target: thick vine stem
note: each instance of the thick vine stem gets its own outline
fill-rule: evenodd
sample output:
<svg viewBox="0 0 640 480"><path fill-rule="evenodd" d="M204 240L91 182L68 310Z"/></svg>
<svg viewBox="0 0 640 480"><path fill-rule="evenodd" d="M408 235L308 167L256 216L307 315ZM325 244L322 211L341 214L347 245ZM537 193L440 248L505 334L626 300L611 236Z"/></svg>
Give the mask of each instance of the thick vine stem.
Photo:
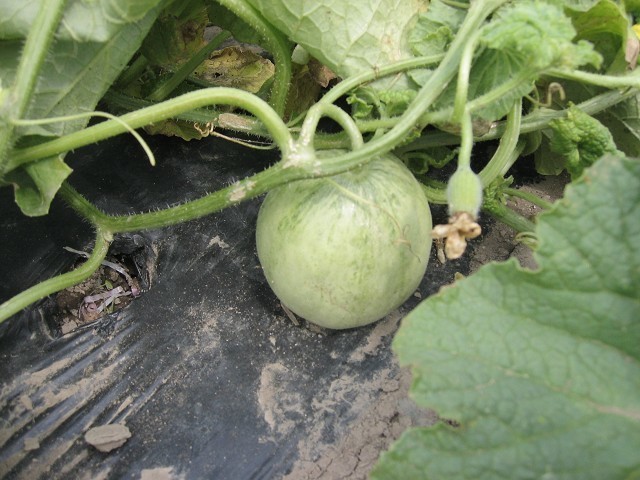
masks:
<svg viewBox="0 0 640 480"><path fill-rule="evenodd" d="M285 156L289 154L293 148L293 140L286 126L278 114L265 102L253 94L239 89L222 87L203 89L185 94L155 105L122 115L119 122L109 120L51 141L27 148L13 151L8 166L8 171L28 162L52 156L112 137L127 131L122 122L126 123L131 128L139 128L149 124L171 118L184 112L208 105L224 104L242 108L252 113L263 123L277 145Z"/></svg>
<svg viewBox="0 0 640 480"><path fill-rule="evenodd" d="M65 202L79 215L90 222L93 226L103 225L107 223L109 219L109 216L101 211L76 191L69 183L64 181L59 189L59 193Z"/></svg>
<svg viewBox="0 0 640 480"><path fill-rule="evenodd" d="M461 122L468 102L469 77L471 70L474 53L481 35L481 29L478 29L465 46L460 60L454 105L451 122L456 123Z"/></svg>
<svg viewBox="0 0 640 480"><path fill-rule="evenodd" d="M496 177L506 172L517 158L522 150L517 148L520 131L522 115L522 98L515 102L507 116L506 127L503 134L496 151L485 167L480 171L479 176L484 187L488 186ZM516 158L512 155L517 151Z"/></svg>
<svg viewBox="0 0 640 480"><path fill-rule="evenodd" d="M15 120L14 124L18 126L38 125L70 121L80 119L95 117L101 117L109 119L121 124L138 142L146 153L151 165L155 167L155 156L146 142L141 135L124 122L118 117L107 112L91 111L92 112L87 112L59 117L53 117L35 120Z"/></svg>
<svg viewBox="0 0 640 480"><path fill-rule="evenodd" d="M615 90L604 92L576 105L582 111L590 115L594 115L630 98L638 94L638 89L631 88L624 91ZM522 118L520 129L520 134L530 133L545 128L552 120L566 117L566 110L554 110L546 109L538 109ZM459 136L445 132L434 132L422 136L408 144L398 148L399 152L406 152L441 146L455 145L459 143ZM495 123L487 133L474 139L478 141L486 141L498 139L503 136L507 125L507 121L501 121ZM474 110L477 105L473 100L471 104ZM491 91L485 95L493 95Z"/></svg>
<svg viewBox="0 0 640 480"><path fill-rule="evenodd" d="M504 205L493 202L489 205L483 205L482 209L496 219L512 228L520 233L533 232L535 231L535 224L526 218Z"/></svg>
<svg viewBox="0 0 640 480"><path fill-rule="evenodd" d="M631 87L636 89L640 88L640 69L635 70L629 74L617 76L597 74L581 71L574 70L554 69L548 72L549 76L577 81L582 83L595 85L610 89L625 88Z"/></svg>
<svg viewBox="0 0 640 480"><path fill-rule="evenodd" d="M553 203L546 200L533 193L526 191L518 189L512 188L507 188L504 190L504 194L513 197L521 198L522 199L544 210L550 209L553 205Z"/></svg>
<svg viewBox="0 0 640 480"><path fill-rule="evenodd" d="M181 113L173 117L175 119L202 125L211 125L245 134L261 137L265 139L271 140L271 136L260 121L253 116L247 114L226 112L222 109L218 110L206 107ZM139 98L132 97L110 89L101 100L111 108L122 109L128 111L132 111L148 107L153 106L154 102ZM232 124L226 120L231 117L238 121Z"/></svg>
<svg viewBox="0 0 640 480"><path fill-rule="evenodd" d="M66 0L52 0L43 3L39 9L34 22L29 31L11 89L0 105L0 118L7 123L0 128L0 179L6 173L8 165L8 157L11 147L14 128L11 119L22 119L27 109L38 78L38 74L44 62L48 49L52 42L65 8Z"/></svg>
<svg viewBox="0 0 640 480"><path fill-rule="evenodd" d="M291 62L291 52L286 39L280 32L275 29L263 18L261 14L250 5L244 1L240 0L216 0L223 6L235 14L255 30L265 42L265 46L273 56L275 65L274 82L272 88L269 102L281 118L284 114L289 87L291 80L292 71Z"/></svg>
<svg viewBox="0 0 640 480"><path fill-rule="evenodd" d="M0 306L0 323L29 305L44 297L85 280L98 268L105 257L112 238L116 233L156 228L177 224L209 214L258 195L290 181L312 176L306 169L286 168L281 161L272 167L226 188L196 200L161 211L140 214L117 216L108 215L98 209L64 181L59 191L65 202L75 210L78 214L96 227L96 240L94 249L90 257L83 265L72 271L42 282L20 293Z"/></svg>
<svg viewBox="0 0 640 480"><path fill-rule="evenodd" d="M106 256L112 237L111 232L98 228L96 232L95 246L89 258L80 266L74 270L57 276L40 283L22 292L0 305L0 323L35 302L49 295L79 283L91 276L98 268Z"/></svg>
<svg viewBox="0 0 640 480"><path fill-rule="evenodd" d="M342 109L332 104L323 103L319 103L311 108L303 124L300 136L298 142L305 147L313 147L315 134L319 120L322 116L326 116L337 122L343 129L350 139L352 149L360 148L363 144L363 139L359 129L351 117Z"/></svg>
<svg viewBox="0 0 640 480"><path fill-rule="evenodd" d="M261 172L201 198L162 210L144 213L125 215L109 215L100 211L65 182L60 190L65 201L80 215L101 229L114 233L127 232L158 228L173 225L201 217L221 210L230 206L255 197L287 182L313 176L310 168L295 168L287 167L285 162L280 162Z"/></svg>

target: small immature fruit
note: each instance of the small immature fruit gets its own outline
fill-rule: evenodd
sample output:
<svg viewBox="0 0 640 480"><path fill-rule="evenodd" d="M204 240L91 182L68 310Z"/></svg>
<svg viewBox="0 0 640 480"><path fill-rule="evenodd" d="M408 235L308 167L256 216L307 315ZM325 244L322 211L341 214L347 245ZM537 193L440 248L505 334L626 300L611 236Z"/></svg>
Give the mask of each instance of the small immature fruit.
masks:
<svg viewBox="0 0 640 480"><path fill-rule="evenodd" d="M480 178L468 167L460 167L456 171L449 180L447 187L447 197L450 215L463 212L469 213L474 219L477 218L482 203L483 187Z"/></svg>
<svg viewBox="0 0 640 480"><path fill-rule="evenodd" d="M256 232L258 253L266 278L279 299L293 312L309 321L326 328L343 329L365 325L383 317L399 306L414 292L424 275L430 251L432 221L428 204L421 187L406 167L393 155L384 155L359 168L336 176L293 182L273 190L266 197L259 213Z"/></svg>
<svg viewBox="0 0 640 480"><path fill-rule="evenodd" d="M450 218L448 224L435 226L432 233L434 238L437 242L445 240L444 252L449 259L456 259L461 257L465 252L468 240L475 238L481 234L481 226L476 222L483 199L483 186L479 176L474 173L469 166L459 166L449 180L447 187L447 197Z"/></svg>

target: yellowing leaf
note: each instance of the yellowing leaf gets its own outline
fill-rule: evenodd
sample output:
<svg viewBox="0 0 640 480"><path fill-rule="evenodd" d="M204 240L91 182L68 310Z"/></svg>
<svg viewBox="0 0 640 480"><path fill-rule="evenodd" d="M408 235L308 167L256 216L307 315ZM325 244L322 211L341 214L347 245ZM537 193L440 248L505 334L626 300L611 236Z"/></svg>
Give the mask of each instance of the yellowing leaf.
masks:
<svg viewBox="0 0 640 480"><path fill-rule="evenodd" d="M216 52L207 60L201 64L194 73L198 78L217 86L233 87L257 93L261 88L274 74L274 66L270 61L251 51L237 46L231 46Z"/></svg>

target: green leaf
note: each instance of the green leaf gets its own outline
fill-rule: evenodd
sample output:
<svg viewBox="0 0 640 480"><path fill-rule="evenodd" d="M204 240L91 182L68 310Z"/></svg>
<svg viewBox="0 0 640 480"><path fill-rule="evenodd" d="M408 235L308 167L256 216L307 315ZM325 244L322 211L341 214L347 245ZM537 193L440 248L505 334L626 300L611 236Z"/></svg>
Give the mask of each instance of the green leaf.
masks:
<svg viewBox="0 0 640 480"><path fill-rule="evenodd" d="M375 108L380 109L380 102L376 90L369 86L364 86L356 88L347 98L347 103L351 105L351 115L355 118L359 119L372 117Z"/></svg>
<svg viewBox="0 0 640 480"><path fill-rule="evenodd" d="M483 29L482 42L490 48L502 51L517 58L530 69L540 72L547 68L558 67L575 68L582 65L590 64L598 67L602 59L589 42L583 40L573 43L576 32L569 17L565 15L562 9L552 4L540 1L526 0L513 3L499 10L494 18Z"/></svg>
<svg viewBox="0 0 640 480"><path fill-rule="evenodd" d="M357 87L348 97L347 101L352 107L351 115L355 118L373 118L374 116L386 118L402 115L416 96L416 90L410 89L377 89L370 86Z"/></svg>
<svg viewBox="0 0 640 480"><path fill-rule="evenodd" d="M567 8L576 11L586 11L593 7L600 0L545 0L562 8Z"/></svg>
<svg viewBox="0 0 640 480"><path fill-rule="evenodd" d="M129 0L93 0L91 1L69 1L56 35L59 40L82 42L90 41L105 42L113 36L121 29L123 24L138 22L147 14L150 9L160 4L164 0L146 0L133 2ZM4 0L0 2L0 39L20 39L25 38L41 5L44 0L23 0L19 1Z"/></svg>
<svg viewBox="0 0 640 480"><path fill-rule="evenodd" d="M624 73L627 67L625 59L625 52L629 27L629 23L623 10L617 3L611 0L601 0L586 11L567 10L577 34L575 40L586 40L590 42L603 58L603 67L610 73Z"/></svg>
<svg viewBox="0 0 640 480"><path fill-rule="evenodd" d="M550 147L552 151L564 157L567 171L575 178L582 174L583 170L591 165L605 154L615 154L619 153L610 131L596 119L583 112L575 106L571 106L567 111L567 117L553 120L549 124L553 132L550 143Z"/></svg>
<svg viewBox="0 0 640 480"><path fill-rule="evenodd" d="M489 121L493 121L504 117L512 107L515 101L533 90L535 75L529 70L529 66L519 58L498 50L489 50L484 51L474 62L473 68L470 77L469 90L468 94L470 99L475 99L510 81L515 81L512 88L488 105L474 112L474 115ZM455 95L452 84L451 95Z"/></svg>
<svg viewBox="0 0 640 480"><path fill-rule="evenodd" d="M431 1L426 12L419 15L416 24L409 33L408 37L408 41L413 53L418 56L427 56L446 52L447 48L465 17L466 11L463 9L450 6L440 0Z"/></svg>
<svg viewBox="0 0 640 480"><path fill-rule="evenodd" d="M356 0L347 2L343 0L330 0L322 2L301 2L297 0L248 0L269 22L285 34L293 41L303 46L312 56L320 61L341 77L346 77L400 60L410 58L413 53L404 37L405 31L416 15L425 9L427 3L420 0ZM382 88L389 88L392 84L399 88L407 87L407 82L394 78L389 80L385 79L376 83Z"/></svg>
<svg viewBox="0 0 640 480"><path fill-rule="evenodd" d="M263 38L259 33L227 8L214 2L208 6L208 14L213 24L226 30L230 31L235 39L241 42L258 45L263 45Z"/></svg>
<svg viewBox="0 0 640 480"><path fill-rule="evenodd" d="M522 58L500 50L484 49L474 61L469 78L468 97L471 101L504 86L510 86L481 108L473 110L473 117L481 123L491 122L503 118L509 111L516 100L529 93L535 88L534 81L538 75ZM457 86L455 83L450 83L434 105L435 110L452 106L455 98ZM411 75L420 84L428 78L427 74L421 78Z"/></svg>
<svg viewBox="0 0 640 480"><path fill-rule="evenodd" d="M443 146L438 146L411 152L401 155L401 159L414 174L419 175L424 175L433 167L437 169L443 168L458 156L459 149L453 149Z"/></svg>
<svg viewBox="0 0 640 480"><path fill-rule="evenodd" d="M587 64L600 65L601 57L586 40L575 41L576 31L571 20L559 6L541 1L523 1L509 4L499 10L489 23L483 28L477 55L474 59L469 79L468 98L473 100L497 90L501 93L492 97L484 106L473 111L473 115L478 119L490 122L503 118L508 112L516 100L529 93L535 88L535 83L546 69L559 67L574 68ZM445 108L452 105L456 94L456 83L450 83L435 104L434 108ZM428 76L428 72L420 75L412 74L412 78L421 85Z"/></svg>
<svg viewBox="0 0 640 480"><path fill-rule="evenodd" d="M402 90L383 90L379 92L379 98L383 110L382 115L390 117L402 115L414 99L416 95L416 91L411 89L404 89Z"/></svg>
<svg viewBox="0 0 640 480"><path fill-rule="evenodd" d="M119 23L111 36L104 41L90 41L60 40L54 43L45 60L38 83L25 116L29 119L39 119L69 115L93 110L96 104L117 77L131 57L136 51L159 11L151 7L159 2L155 0L148 0L142 4L146 5L147 15L133 23ZM11 86L22 46L20 41L0 41L0 75L3 87ZM61 122L37 126L18 128L18 135L65 135L86 126L87 120L81 120ZM95 10L101 8L100 4L92 6ZM101 14L107 15L108 11Z"/></svg>
<svg viewBox="0 0 640 480"><path fill-rule="evenodd" d="M118 0L95 2L70 2L59 29L68 31L69 35L60 34L50 49L40 72L36 87L30 99L24 119L44 119L92 111L137 49L157 16L159 0L148 0L134 3ZM24 213L31 216L46 214L58 188L71 171L59 157L37 161L7 175L2 181L14 185L16 201ZM22 36L26 35L40 3L34 2L19 3L25 9L20 9L0 27L9 30L0 34L0 38L9 39L0 41L0 76L3 89L12 85L22 49ZM14 143L30 135L29 142L37 142L39 137L66 134L83 128L88 121L88 117L78 120L19 127L14 132ZM8 2L0 2L0 12L15 10ZM104 29L97 26L97 18L101 19Z"/></svg>
<svg viewBox="0 0 640 480"><path fill-rule="evenodd" d="M627 156L640 157L640 96L634 96L608 109L595 117L609 129L618 148L623 151Z"/></svg>
<svg viewBox="0 0 640 480"><path fill-rule="evenodd" d="M537 253L538 271L523 270L515 261L484 266L477 273L429 298L406 317L393 343L402 365L411 365L414 379L411 395L419 405L435 409L442 417L457 420L460 426L410 430L383 457L373 473L373 479L474 479L543 479L608 480L640 478L640 253L640 161L616 156L606 156L589 169L581 179L567 189L565 197L550 212L541 216L536 231L541 244Z"/></svg>
<svg viewBox="0 0 640 480"><path fill-rule="evenodd" d="M542 175L558 175L566 169L566 164L567 162L565 156L553 151L550 145L550 138L551 132L545 131L541 133L541 140L540 144L534 153L534 159L536 171Z"/></svg>
<svg viewBox="0 0 640 480"><path fill-rule="evenodd" d="M311 58L304 64L297 64L293 62L293 73L287 99L286 108L284 118L289 119L293 118L309 109L318 99L322 92L322 88L326 88L331 80L335 79L335 74L315 59Z"/></svg>
<svg viewBox="0 0 640 480"><path fill-rule="evenodd" d="M640 15L640 0L628 0L625 2L626 10L636 15Z"/></svg>
<svg viewBox="0 0 640 480"><path fill-rule="evenodd" d="M640 157L640 95L630 97L593 116L608 129L618 149L630 157ZM552 132L547 129L541 146L546 152L535 151L536 168L540 174L556 174L564 170L565 159L550 151L548 140ZM557 105L566 107L572 103L577 104L588 100L606 91L606 89L572 81L561 81L567 100ZM544 167L542 169L538 168L538 163L550 166L551 162L556 164L554 168L550 170Z"/></svg>
<svg viewBox="0 0 640 480"><path fill-rule="evenodd" d="M62 183L71 173L72 169L65 164L61 157L56 156L30 163L21 168L9 173L4 180L14 186L15 201L26 216L40 216L48 213L51 202Z"/></svg>

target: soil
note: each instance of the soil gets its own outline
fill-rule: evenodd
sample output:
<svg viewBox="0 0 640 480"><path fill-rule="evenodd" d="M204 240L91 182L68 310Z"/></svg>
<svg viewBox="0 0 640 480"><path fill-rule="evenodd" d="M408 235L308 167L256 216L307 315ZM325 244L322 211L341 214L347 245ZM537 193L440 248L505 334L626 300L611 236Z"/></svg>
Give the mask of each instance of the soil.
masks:
<svg viewBox="0 0 640 480"><path fill-rule="evenodd" d="M365 384L357 384L348 376L341 377L332 384L327 397L317 400L315 426L308 437L298 442L298 459L290 473L282 477L287 480L335 479L339 478L364 479L376 462L381 452L387 450L393 441L398 438L403 431L412 426L431 426L439 420L434 411L419 409L407 396L412 377L407 369L399 369L395 363L391 368L380 370ZM323 430L326 426L322 423L322 415L339 398L349 394L356 389L380 392L375 402L357 396L351 407L358 413L349 430L335 443L323 442ZM384 338L394 333L401 317L396 314L379 323L369 337L367 344L353 352L352 360L368 355L375 355L378 348L386 348L383 344Z"/></svg>

